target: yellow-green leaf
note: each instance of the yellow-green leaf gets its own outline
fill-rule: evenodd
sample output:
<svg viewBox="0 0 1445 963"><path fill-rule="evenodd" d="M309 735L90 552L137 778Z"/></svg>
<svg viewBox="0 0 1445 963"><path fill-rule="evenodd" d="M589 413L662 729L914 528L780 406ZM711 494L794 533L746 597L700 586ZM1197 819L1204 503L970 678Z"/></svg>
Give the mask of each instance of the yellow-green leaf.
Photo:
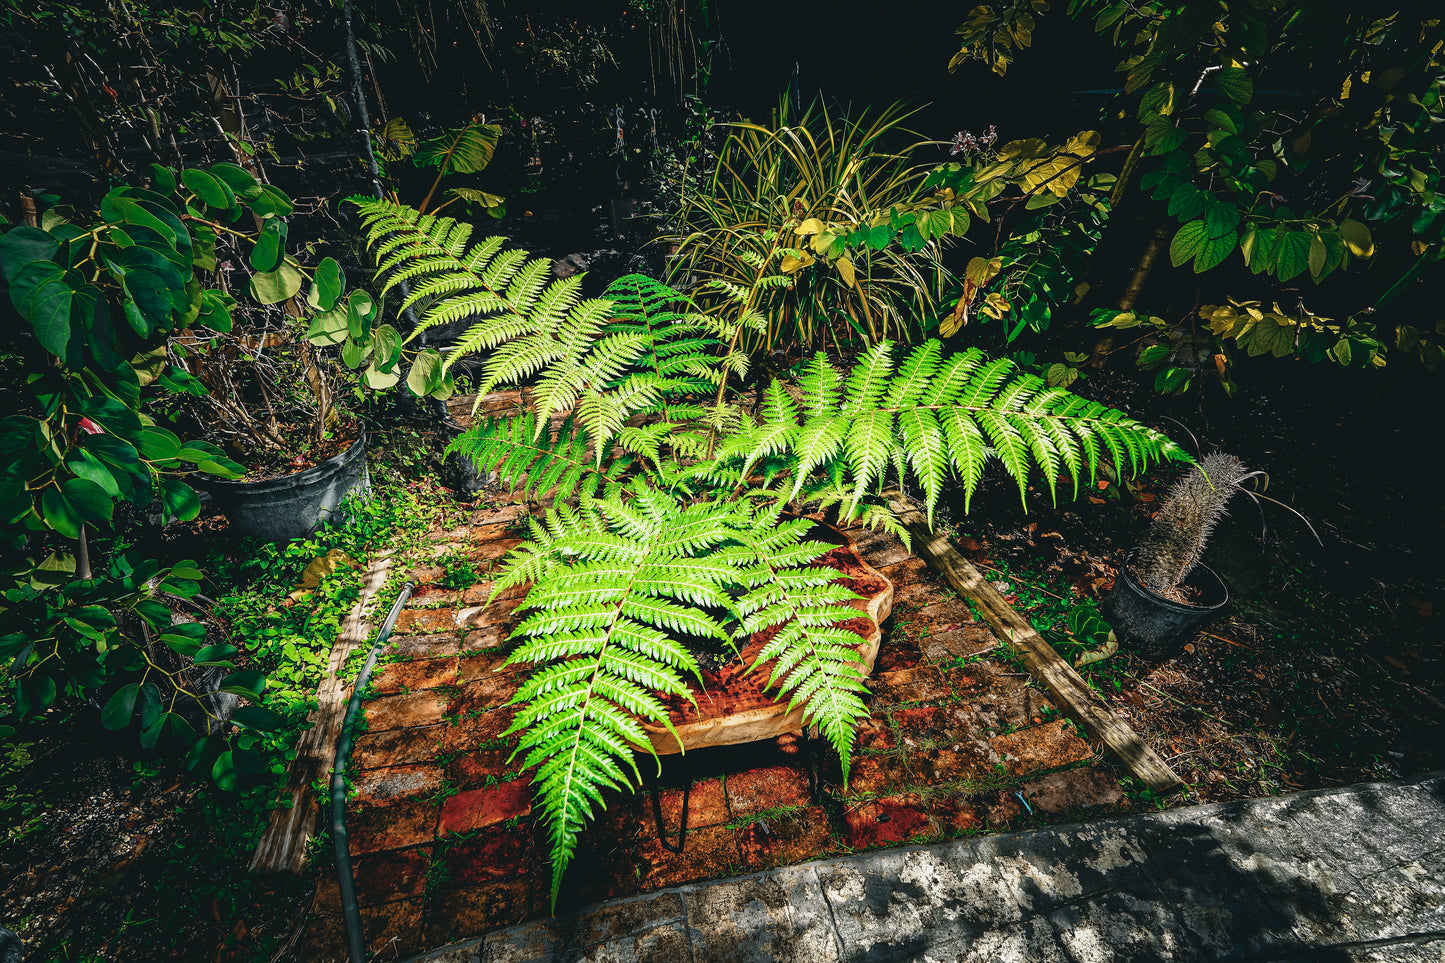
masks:
<svg viewBox="0 0 1445 963"><path fill-rule="evenodd" d="M1369 257L1373 255L1374 249L1372 237L1368 227L1363 223L1352 220L1347 220L1339 223L1339 231L1346 245L1354 256Z"/></svg>

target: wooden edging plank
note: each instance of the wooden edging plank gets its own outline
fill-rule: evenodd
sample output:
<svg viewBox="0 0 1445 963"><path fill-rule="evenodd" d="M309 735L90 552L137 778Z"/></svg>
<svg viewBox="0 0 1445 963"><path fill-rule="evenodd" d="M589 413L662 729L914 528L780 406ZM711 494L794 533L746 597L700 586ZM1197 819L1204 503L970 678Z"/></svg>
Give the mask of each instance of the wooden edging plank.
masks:
<svg viewBox="0 0 1445 963"><path fill-rule="evenodd" d="M1168 792L1184 784L1181 778L1126 724L1113 715L1073 667L1059 655L947 539L934 533L912 500L895 495L889 503L912 536L914 550L956 589L974 602L990 626L1015 647L1030 675L1048 690L1076 721L1081 723L1092 738L1111 749L1139 779L1155 791Z"/></svg>
<svg viewBox="0 0 1445 963"><path fill-rule="evenodd" d="M364 577L361 593L342 626L329 658L327 675L317 690L318 706L306 717L312 726L303 732L297 746L297 758L289 765L287 786L283 794L290 796L290 807L273 810L249 865L249 869L265 872L279 871L300 872L304 869L307 844L316 825L315 794L312 787L323 777L329 776L351 690L343 675L345 665L352 652L367 641L370 634L369 619L371 606L389 575L392 557L389 551L377 557Z"/></svg>

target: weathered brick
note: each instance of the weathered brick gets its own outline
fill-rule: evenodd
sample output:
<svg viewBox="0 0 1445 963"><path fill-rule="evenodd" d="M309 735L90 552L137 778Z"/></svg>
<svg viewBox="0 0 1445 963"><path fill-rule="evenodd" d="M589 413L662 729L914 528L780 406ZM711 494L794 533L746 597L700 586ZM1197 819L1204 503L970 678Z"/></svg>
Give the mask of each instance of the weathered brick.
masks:
<svg viewBox="0 0 1445 963"><path fill-rule="evenodd" d="M740 869L740 856L733 830L726 826L711 826L688 832L683 852L678 854L670 852L655 838L644 838L639 847L638 867L640 871L639 889L645 891L677 885L698 880L730 875Z"/></svg>
<svg viewBox="0 0 1445 963"><path fill-rule="evenodd" d="M993 748L1002 757L1012 773L1022 775L1039 770L1061 767L1093 758L1093 750L1075 734L1070 724L1064 719L995 738L990 741Z"/></svg>
<svg viewBox="0 0 1445 963"><path fill-rule="evenodd" d="M838 850L838 842L834 839L826 811L820 805L757 820L739 829L736 838L742 863L750 870L760 870L830 855Z"/></svg>
<svg viewBox="0 0 1445 963"><path fill-rule="evenodd" d="M376 694L383 695L434 688L455 683L457 674L457 663L455 657L424 658L406 662L388 663L371 677L369 688Z"/></svg>
<svg viewBox="0 0 1445 963"><path fill-rule="evenodd" d="M808 805L813 802L807 773L799 768L787 766L770 766L727 775L726 780L726 792L732 819L739 819L771 808Z"/></svg>
<svg viewBox="0 0 1445 963"><path fill-rule="evenodd" d="M956 658L971 656L989 650L999 643L989 626L979 623L968 623L957 628L930 635L919 642L924 657L936 662L945 662Z"/></svg>
<svg viewBox="0 0 1445 963"><path fill-rule="evenodd" d="M1053 773L1026 784L1020 790L1035 810L1050 813L1096 809L1116 809L1126 802L1126 797L1116 778L1098 767Z"/></svg>
<svg viewBox="0 0 1445 963"><path fill-rule="evenodd" d="M529 777L524 777L513 782L461 792L445 801L442 807L439 829L440 833L467 832L530 814L532 796Z"/></svg>
<svg viewBox="0 0 1445 963"><path fill-rule="evenodd" d="M437 724L442 721L451 697L440 690L429 689L413 693L381 697L364 703L368 731L375 732L391 729L424 727Z"/></svg>
<svg viewBox="0 0 1445 963"><path fill-rule="evenodd" d="M489 883L499 879L522 878L526 876L527 862L534 857L534 842L532 834L507 827L492 826L461 839L447 842L440 857L443 862L438 884L449 887L468 887Z"/></svg>
<svg viewBox="0 0 1445 963"><path fill-rule="evenodd" d="M521 680L520 674L514 672L496 673L488 672L475 681L462 684L450 703L450 715L475 714L504 706L514 695Z"/></svg>
<svg viewBox="0 0 1445 963"><path fill-rule="evenodd" d="M415 764L365 770L355 779L356 801L362 805L381 804L394 799L425 797L433 795L442 787L443 775L441 767L435 764Z"/></svg>
<svg viewBox="0 0 1445 963"><path fill-rule="evenodd" d="M402 634L414 633L419 634L455 631L458 626L457 610L450 608L404 608L399 614L393 630Z"/></svg>
<svg viewBox="0 0 1445 963"><path fill-rule="evenodd" d="M438 809L432 802L425 800L393 800L386 804L359 808L348 813L347 824L349 847L353 855L412 847L433 842L436 833Z"/></svg>
<svg viewBox="0 0 1445 963"><path fill-rule="evenodd" d="M399 636L395 634L389 636L384 653L406 659L454 656L458 654L461 642L459 634L452 632L435 634Z"/></svg>
<svg viewBox="0 0 1445 963"><path fill-rule="evenodd" d="M951 690L939 672L930 665L920 665L912 668L883 673L877 676L872 689L879 704L886 704L940 699L950 694Z"/></svg>
<svg viewBox="0 0 1445 963"><path fill-rule="evenodd" d="M856 850L885 845L896 845L922 835L935 835L938 830L920 796L914 792L851 805L844 810L845 837L849 846Z"/></svg>
<svg viewBox="0 0 1445 963"><path fill-rule="evenodd" d="M435 757L445 730L441 725L419 728L360 733L357 737L351 757L351 768L364 769L380 766L392 766L426 761Z"/></svg>
<svg viewBox="0 0 1445 963"><path fill-rule="evenodd" d="M480 935L492 930L521 922L532 910L532 884L528 878L493 881L479 886L441 890L429 899L425 932L427 946L434 947Z"/></svg>
<svg viewBox="0 0 1445 963"><path fill-rule="evenodd" d="M688 799L688 830L707 826L718 825L729 821L729 811L722 779L706 779L693 782ZM659 804L663 818L663 827L669 838L673 837L681 826L684 789L679 788L659 790ZM645 818L639 823L638 832L643 835L656 832L655 818L649 802L644 808Z"/></svg>
<svg viewBox="0 0 1445 963"><path fill-rule="evenodd" d="M865 796L878 794L899 787L907 778L906 771L903 767L901 758L894 755L868 755L854 758L851 763L848 786L846 792L847 796Z"/></svg>

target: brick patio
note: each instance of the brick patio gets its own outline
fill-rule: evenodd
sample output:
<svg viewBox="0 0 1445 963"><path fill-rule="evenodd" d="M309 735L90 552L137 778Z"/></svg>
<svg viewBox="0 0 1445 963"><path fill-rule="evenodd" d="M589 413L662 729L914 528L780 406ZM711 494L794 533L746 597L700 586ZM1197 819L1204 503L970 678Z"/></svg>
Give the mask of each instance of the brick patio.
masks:
<svg viewBox="0 0 1445 963"><path fill-rule="evenodd" d="M1089 810L1116 812L1128 806L1114 773L1015 666L999 657L992 631L894 538L860 530L851 532L864 558L894 581L898 592L870 686L872 717L860 728L848 787L843 789L839 764L822 752L818 790L811 790L805 747L794 734L749 745L699 750L665 760L658 795L670 840L681 826L683 782L692 776L686 849L678 856L660 844L648 793L616 798L584 835L564 882L558 909L853 851L1023 828ZM384 958L397 958L549 913L547 848L532 820L529 775L508 761L516 738L503 736L514 714L506 706L521 676L501 665L523 591L513 591L487 605L491 582L455 589L441 587L446 558L466 555L484 580L510 547L524 508L504 500L473 513L470 525L435 531L429 558L414 559L411 572L420 585L401 614L365 701L366 731L358 735L350 766L355 792L348 813L348 831L369 951ZM344 959L338 886L329 865L323 865L312 918L295 952L298 960Z"/></svg>

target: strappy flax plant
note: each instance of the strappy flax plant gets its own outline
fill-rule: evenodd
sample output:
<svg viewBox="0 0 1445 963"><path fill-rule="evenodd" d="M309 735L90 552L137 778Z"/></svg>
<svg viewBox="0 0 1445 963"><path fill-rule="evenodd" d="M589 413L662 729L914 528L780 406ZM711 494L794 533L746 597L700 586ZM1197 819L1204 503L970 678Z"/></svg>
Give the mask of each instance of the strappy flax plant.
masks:
<svg viewBox="0 0 1445 963"><path fill-rule="evenodd" d="M753 285L759 264L772 264L782 238L781 274L793 280L793 285L769 289L757 306L768 321L763 334L744 334L749 347L819 346L826 331L836 340L858 340L870 344L889 338L916 338L922 334L916 320L934 314L952 278L939 259L946 235L965 231L969 220L963 212L932 215L917 223L911 207L920 200L931 165L913 163L909 156L929 142L903 127L911 112L896 104L854 123L815 106L793 119L785 100L774 124L736 123L718 155L717 165L706 188L689 194L679 215L678 256L669 279L675 284L702 282L695 294L706 308L715 307L728 287L745 289Z"/></svg>
<svg viewBox="0 0 1445 963"><path fill-rule="evenodd" d="M970 500L990 459L998 461L1024 492L1030 469L1038 466L1051 493L1062 476L1076 489L1094 478L1101 459L1135 471L1156 460L1188 458L1162 434L973 350L947 356L935 340L901 354L882 339L845 372L820 353L794 384L773 380L754 411L730 387L725 375L746 365L735 349L737 326L700 312L689 298L645 276L620 278L599 301L580 300L574 280L546 281L548 261L505 250L499 237L472 243L466 226L369 200L360 204L384 288L409 277L424 326L476 314L479 319L444 357L446 368L485 350L481 388L528 385L528 405L516 414L482 421L450 447L552 506L531 524L531 537L507 557L496 588L531 582L510 662L535 666L515 698L520 749L536 772L537 807L552 839L553 899L582 827L610 790L635 786L637 752L653 752L639 720L669 725L663 698L692 698L685 679L700 675L686 638L728 643L739 651L756 632L774 633L752 667L839 751L845 781L856 725L866 714L854 637L839 625L856 614L835 570L814 564L831 546L807 538L810 522L786 519L806 504L837 505L841 515L905 534L880 494L886 485L913 481L920 489L930 517L950 477Z"/></svg>

